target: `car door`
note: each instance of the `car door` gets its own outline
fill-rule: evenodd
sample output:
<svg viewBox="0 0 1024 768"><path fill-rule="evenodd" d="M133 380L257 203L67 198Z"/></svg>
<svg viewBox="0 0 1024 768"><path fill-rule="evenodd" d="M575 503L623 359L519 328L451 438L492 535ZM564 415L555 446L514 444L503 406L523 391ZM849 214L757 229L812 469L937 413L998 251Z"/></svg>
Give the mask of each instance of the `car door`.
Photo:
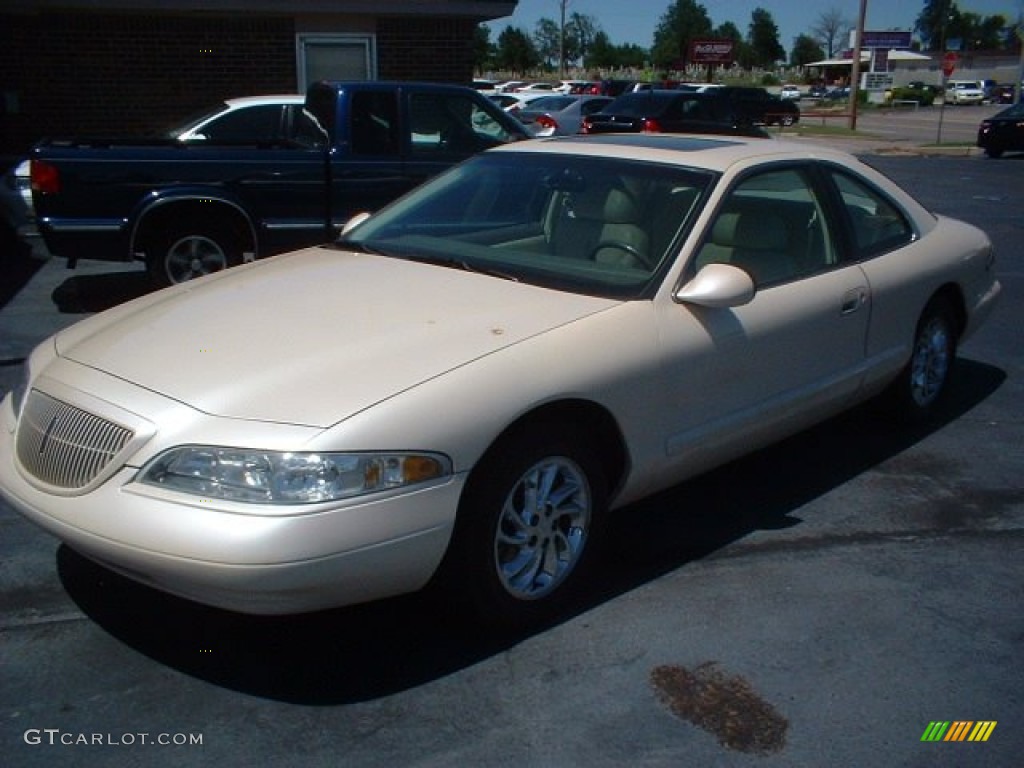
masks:
<svg viewBox="0 0 1024 768"><path fill-rule="evenodd" d="M748 174L725 196L690 259L690 275L710 263L727 263L745 270L755 279L755 296L746 305L715 309L686 303L660 304L659 324L669 385L666 448L671 462L688 463L697 450L709 462L751 449L795 430L838 408L857 391L862 379L870 305L868 284L859 266L841 261L836 225L809 165L780 167Z"/></svg>
<svg viewBox="0 0 1024 768"><path fill-rule="evenodd" d="M340 142L348 151L339 151L336 147L332 152L332 211L335 225L340 227L352 216L361 212L374 212L413 187L405 170L404 149L405 130L401 116L401 89L390 85L379 88L361 88L351 92L348 114L348 125L337 127Z"/></svg>

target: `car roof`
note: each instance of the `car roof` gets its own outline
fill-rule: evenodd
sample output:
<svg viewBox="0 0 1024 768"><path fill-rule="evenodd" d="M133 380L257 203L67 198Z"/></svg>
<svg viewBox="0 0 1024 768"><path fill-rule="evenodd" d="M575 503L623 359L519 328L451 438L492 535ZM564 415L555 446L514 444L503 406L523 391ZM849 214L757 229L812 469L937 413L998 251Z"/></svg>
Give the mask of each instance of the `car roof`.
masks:
<svg viewBox="0 0 1024 768"><path fill-rule="evenodd" d="M566 154L605 157L665 163L688 167L698 167L722 173L736 164L760 159L781 161L788 160L824 159L848 165L857 159L842 151L786 140L742 137L738 136L709 136L690 134L625 134L578 135L540 139L503 145L488 152L524 152L542 154Z"/></svg>
<svg viewBox="0 0 1024 768"><path fill-rule="evenodd" d="M303 103L305 98L302 94L274 94L270 95L249 96L226 99L224 103L233 108L279 104L290 104Z"/></svg>

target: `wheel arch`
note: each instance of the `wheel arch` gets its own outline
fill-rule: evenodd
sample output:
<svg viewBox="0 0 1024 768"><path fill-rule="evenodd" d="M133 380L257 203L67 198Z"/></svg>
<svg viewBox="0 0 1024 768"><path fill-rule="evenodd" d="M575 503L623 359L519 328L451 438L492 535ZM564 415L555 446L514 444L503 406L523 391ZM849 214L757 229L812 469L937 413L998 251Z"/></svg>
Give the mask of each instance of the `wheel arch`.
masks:
<svg viewBox="0 0 1024 768"><path fill-rule="evenodd" d="M956 324L956 335L958 339L963 335L967 325L967 313L966 302L962 288L955 283L946 283L938 288L929 298L925 305L926 307L936 301L944 301L953 312L953 318Z"/></svg>
<svg viewBox="0 0 1024 768"><path fill-rule="evenodd" d="M613 498L625 480L630 462L629 453L623 433L611 412L599 404L589 400L572 398L544 403L523 414L505 428L493 441L481 457L476 466L484 465L509 442L537 429L574 431L596 452L607 482L609 498Z"/></svg>
<svg viewBox="0 0 1024 768"><path fill-rule="evenodd" d="M242 252L256 253L258 245L256 229L250 217L240 205L228 199L197 194L158 198L136 214L129 245L131 253L146 252L154 237L165 231L171 222L182 219L192 221L213 221L228 228L243 245Z"/></svg>

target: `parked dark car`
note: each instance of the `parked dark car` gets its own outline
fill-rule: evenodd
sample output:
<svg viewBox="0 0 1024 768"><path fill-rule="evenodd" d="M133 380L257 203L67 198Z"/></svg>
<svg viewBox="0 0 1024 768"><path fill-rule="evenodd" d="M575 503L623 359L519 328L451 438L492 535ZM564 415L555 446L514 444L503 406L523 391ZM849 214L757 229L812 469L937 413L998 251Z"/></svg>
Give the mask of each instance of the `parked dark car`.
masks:
<svg viewBox="0 0 1024 768"><path fill-rule="evenodd" d="M981 122L978 131L976 146L983 148L987 157L998 158L1006 151L1024 151L1024 102L1020 102Z"/></svg>
<svg viewBox="0 0 1024 768"><path fill-rule="evenodd" d="M994 87L992 95L992 102L1000 104L1015 104L1016 94L1015 86L1011 83L1006 84L999 84Z"/></svg>
<svg viewBox="0 0 1024 768"><path fill-rule="evenodd" d="M719 97L717 93L701 93L661 90L650 90L622 95L602 110L583 119L580 132L585 134L608 133L691 133L737 135L764 137L769 136L763 129L743 119L729 100Z"/></svg>
<svg viewBox="0 0 1024 768"><path fill-rule="evenodd" d="M726 86L715 90L715 96L730 100L734 106L740 120L756 124L791 126L800 120L800 110L795 101L790 99L782 99L759 87Z"/></svg>

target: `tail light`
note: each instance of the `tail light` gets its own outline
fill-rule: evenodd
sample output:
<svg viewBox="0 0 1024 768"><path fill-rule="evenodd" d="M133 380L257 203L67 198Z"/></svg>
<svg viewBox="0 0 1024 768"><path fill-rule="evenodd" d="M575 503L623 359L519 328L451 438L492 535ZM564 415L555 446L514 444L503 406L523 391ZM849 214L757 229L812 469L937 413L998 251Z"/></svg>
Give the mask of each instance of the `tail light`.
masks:
<svg viewBox="0 0 1024 768"><path fill-rule="evenodd" d="M589 117L585 117L582 122L578 133L587 134L591 132L592 125Z"/></svg>
<svg viewBox="0 0 1024 768"><path fill-rule="evenodd" d="M549 115L545 114L538 117L535 122L541 127L547 129L551 129L557 132L558 126L557 121Z"/></svg>
<svg viewBox="0 0 1024 768"><path fill-rule="evenodd" d="M647 133L658 133L662 132L662 128L660 124L656 119L651 118L647 118L643 120L642 128L642 132Z"/></svg>
<svg viewBox="0 0 1024 768"><path fill-rule="evenodd" d="M54 166L43 161L32 159L30 165L30 172L31 186L33 191L43 194L57 194L60 190L60 178L58 169Z"/></svg>

